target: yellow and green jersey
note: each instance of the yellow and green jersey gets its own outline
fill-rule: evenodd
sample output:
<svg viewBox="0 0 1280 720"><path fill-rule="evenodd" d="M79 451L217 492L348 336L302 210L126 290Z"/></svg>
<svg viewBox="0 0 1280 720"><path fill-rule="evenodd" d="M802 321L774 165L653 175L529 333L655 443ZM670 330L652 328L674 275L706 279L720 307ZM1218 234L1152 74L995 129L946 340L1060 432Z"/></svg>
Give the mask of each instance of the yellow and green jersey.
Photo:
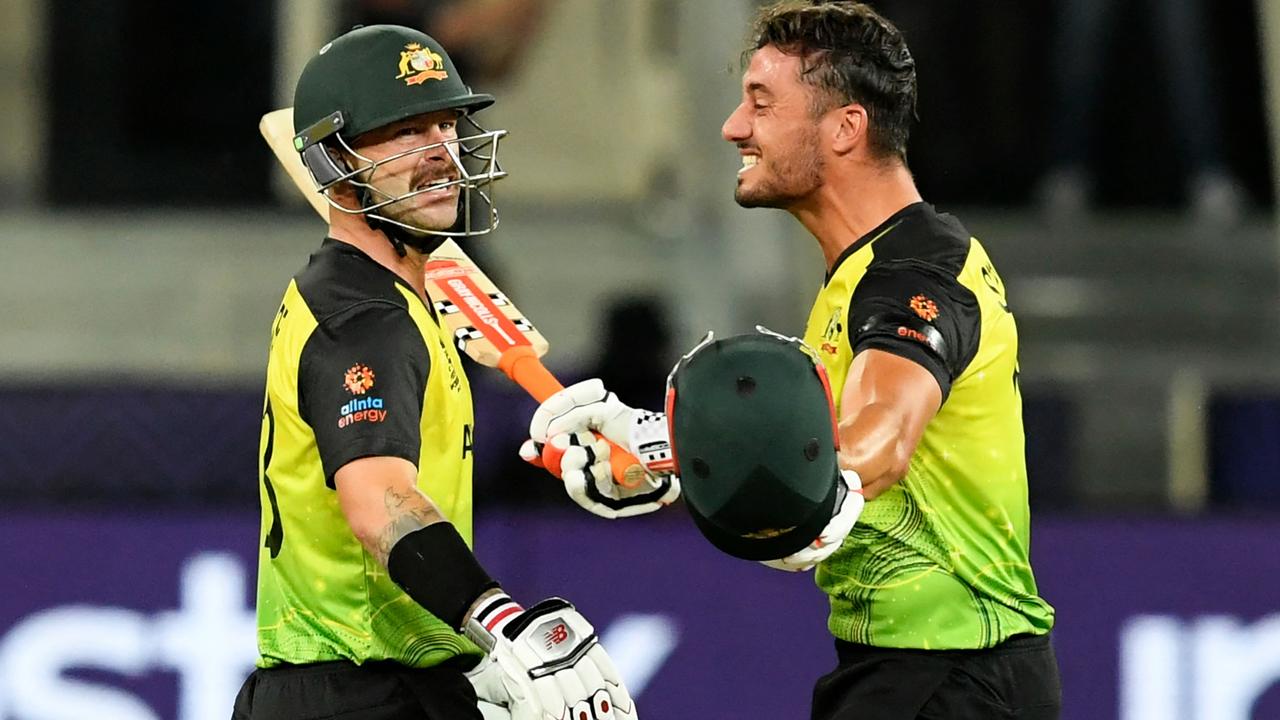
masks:
<svg viewBox="0 0 1280 720"><path fill-rule="evenodd" d="M472 540L471 453L472 405L469 387L454 348L442 332L429 308L409 285L351 245L328 238L289 285L272 327L259 462L262 526L257 603L259 666L338 660L392 660L411 667L427 667L459 654L479 654L479 649L409 598L353 535L338 505L333 476L341 466L360 457L391 456L407 459L418 467L418 484L469 544Z"/></svg>
<svg viewBox="0 0 1280 720"><path fill-rule="evenodd" d="M830 597L829 629L838 639L881 647L936 649L986 649L1018 633L1046 634L1053 625L1054 609L1040 598L1029 562L1029 517L1015 321L1006 300L1003 283L980 243L951 216L939 214L928 204L909 205L848 248L832 267L810 313L805 338L825 364L838 403L855 354L872 348L910 359L931 371L943 392L943 405L925 430L904 478L867 505L841 550L819 566L816 581Z"/></svg>

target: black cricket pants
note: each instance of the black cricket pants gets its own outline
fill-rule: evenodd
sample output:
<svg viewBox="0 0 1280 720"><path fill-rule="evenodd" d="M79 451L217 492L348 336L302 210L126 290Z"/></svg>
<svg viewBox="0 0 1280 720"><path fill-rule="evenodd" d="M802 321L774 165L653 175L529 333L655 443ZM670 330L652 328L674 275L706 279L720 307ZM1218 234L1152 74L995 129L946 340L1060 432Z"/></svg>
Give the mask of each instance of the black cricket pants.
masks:
<svg viewBox="0 0 1280 720"><path fill-rule="evenodd" d="M838 664L835 670L819 679L814 690L811 720L1057 720L1061 707L1061 688L1056 658L1048 636L1018 635L990 649L934 651L879 648L836 641Z"/></svg>
<svg viewBox="0 0 1280 720"><path fill-rule="evenodd" d="M236 699L231 720L481 720L474 689L458 663L448 662L431 668L415 669L388 662L369 662L362 665L341 661L257 669L248 677Z"/></svg>

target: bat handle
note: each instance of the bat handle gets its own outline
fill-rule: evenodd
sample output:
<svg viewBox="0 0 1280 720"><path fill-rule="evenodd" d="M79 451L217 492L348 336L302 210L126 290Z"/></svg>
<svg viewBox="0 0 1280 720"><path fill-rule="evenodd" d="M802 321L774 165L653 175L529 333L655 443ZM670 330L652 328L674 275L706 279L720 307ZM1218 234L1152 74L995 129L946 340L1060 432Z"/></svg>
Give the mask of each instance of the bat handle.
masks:
<svg viewBox="0 0 1280 720"><path fill-rule="evenodd" d="M531 346L523 345L509 349L502 354L498 367L540 403L565 387L546 369ZM642 464L633 454L597 433L593 433L599 438L605 439L611 446L610 466L615 483L629 489L634 489L646 480L647 475Z"/></svg>

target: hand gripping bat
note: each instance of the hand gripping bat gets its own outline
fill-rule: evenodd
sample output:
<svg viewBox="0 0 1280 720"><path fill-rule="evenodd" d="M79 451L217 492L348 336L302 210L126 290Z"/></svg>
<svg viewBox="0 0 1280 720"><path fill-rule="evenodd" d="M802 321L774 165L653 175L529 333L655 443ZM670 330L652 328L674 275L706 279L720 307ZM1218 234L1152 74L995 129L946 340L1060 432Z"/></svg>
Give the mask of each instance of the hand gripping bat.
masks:
<svg viewBox="0 0 1280 720"><path fill-rule="evenodd" d="M442 324L451 332L460 349L479 364L498 368L541 403L564 387L539 360L549 350L549 343L452 239L446 239L430 257L425 268L426 291ZM330 205L319 191L294 146L293 112L291 107L268 112L260 121L259 130L290 178L325 222L329 220ZM633 489L646 479L644 468L630 452L610 442L612 474L616 483Z"/></svg>

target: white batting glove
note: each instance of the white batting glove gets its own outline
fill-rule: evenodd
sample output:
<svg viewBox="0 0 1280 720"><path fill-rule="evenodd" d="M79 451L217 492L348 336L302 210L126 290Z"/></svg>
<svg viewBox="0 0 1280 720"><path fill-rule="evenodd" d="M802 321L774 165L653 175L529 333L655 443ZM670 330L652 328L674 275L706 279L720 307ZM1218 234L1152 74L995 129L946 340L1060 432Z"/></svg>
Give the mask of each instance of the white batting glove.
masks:
<svg viewBox="0 0 1280 720"><path fill-rule="evenodd" d="M607 391L599 379L591 379L566 388L541 404L531 420L530 437L520 448L521 457L563 479L568 493L573 500L590 512L611 519L649 513L675 501L680 495L680 480L671 472L674 466L665 415L631 408ZM636 455L646 469L647 481L634 489L615 484L610 471L610 446L592 434L592 430Z"/></svg>
<svg viewBox="0 0 1280 720"><path fill-rule="evenodd" d="M860 478L855 471L842 469L841 474L845 486L843 493L838 487L837 492L842 493L844 497L837 496L836 510L832 518L819 535L809 546L781 559L761 561L765 565L772 568L792 572L808 571L837 551L854 526L863 509L865 501L861 488Z"/></svg>
<svg viewBox="0 0 1280 720"><path fill-rule="evenodd" d="M637 720L636 708L612 661L599 643L591 624L566 601L560 598L551 598L525 610L503 593L495 592L477 602L464 624L464 634L487 652L486 661L470 674L480 700L506 707L512 720Z"/></svg>
<svg viewBox="0 0 1280 720"><path fill-rule="evenodd" d="M574 384L555 394L542 403L535 412L530 423L530 436L533 441L544 443L554 435L594 430L621 446L630 448L630 425L636 410L621 402L614 394L607 391L601 380L594 378Z"/></svg>
<svg viewBox="0 0 1280 720"><path fill-rule="evenodd" d="M483 701L478 701L478 707L484 720L512 720L512 715L505 707L493 704Z"/></svg>
<svg viewBox="0 0 1280 720"><path fill-rule="evenodd" d="M465 673L475 689L478 707L484 720L512 720L512 715L508 708L513 701L503 682L504 676L493 655L487 655L475 668Z"/></svg>
<svg viewBox="0 0 1280 720"><path fill-rule="evenodd" d="M652 512L672 503L678 498L681 490L679 478L671 473L656 475L649 473L645 482L631 489L616 483L611 474L611 447L608 442L588 432L556 435L544 446L536 464L553 470L558 467L567 493L578 505L599 516L611 519L635 516ZM531 449L522 447L522 458ZM527 442L528 447L536 447L531 440Z"/></svg>

